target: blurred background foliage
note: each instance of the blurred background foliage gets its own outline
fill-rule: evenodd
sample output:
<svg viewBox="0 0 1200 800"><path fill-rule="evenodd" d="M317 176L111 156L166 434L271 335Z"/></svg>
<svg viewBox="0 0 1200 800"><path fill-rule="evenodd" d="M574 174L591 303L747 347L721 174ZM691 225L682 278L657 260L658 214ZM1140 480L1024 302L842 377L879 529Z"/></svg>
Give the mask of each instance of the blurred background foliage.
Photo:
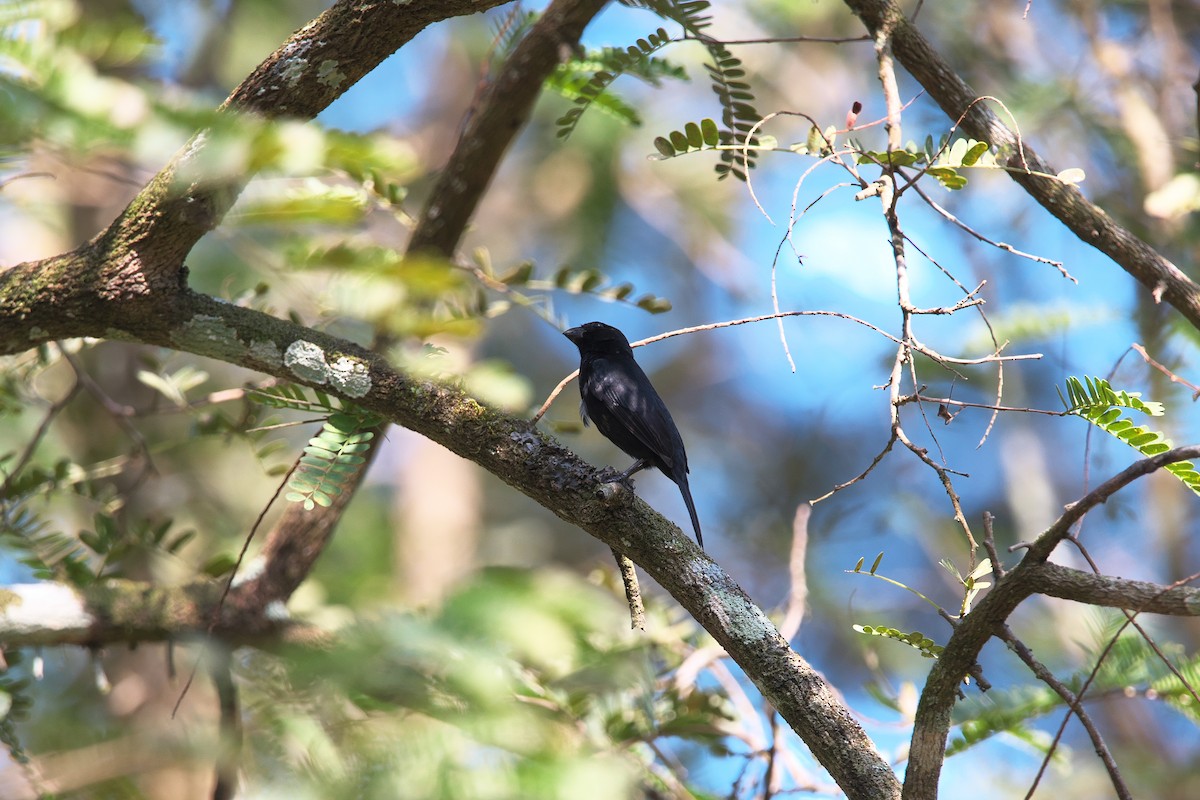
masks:
<svg viewBox="0 0 1200 800"><path fill-rule="evenodd" d="M542 99L484 200L455 264L401 258L405 237L476 96L535 3L431 27L311 123L261 123L213 113L243 76L326 4L283 0L37 0L0 3L0 259L10 264L60 253L94 236L198 128L210 129L208 175L257 174L230 214L188 257L192 287L365 342L387 332L396 362L464 382L478 398L526 414L576 365L560 326L602 318L638 338L674 328L770 312L773 290L782 309L831 309L893 329L896 286L885 229L874 202L854 203L842 173L801 153L811 123L779 116L761 129L782 151L761 153L748 185L713 174L720 157L702 150L664 159L653 139L722 113L698 42L677 42L653 51L664 63L610 82L611 108L594 102L565 139L558 124L610 48L681 27L644 9L611 5L585 34L585 48ZM344 631L336 650L234 653L245 708L247 797L547 797L705 796L756 797L771 789L831 792L831 783L700 630L653 587L647 634L630 635L606 549L468 463L403 430L395 430L316 570L289 606L294 615ZM966 571L966 551L936 476L910 456L892 452L867 479L814 507L801 588L789 570L795 508L863 470L886 441L890 342L842 319L800 318L784 323L794 374L773 322L681 337L638 351L683 431L711 553L769 610L803 587L808 615L793 644L842 690L887 755L899 764L927 662L917 650L852 628L878 624L946 640L938 615L910 594L846 570L884 550L886 574L956 609L962 588L937 562L946 557ZM46 575L77 583L117 575L172 584L222 571L319 420L265 406L239 390L262 377L184 355L114 342L71 342L5 360L0 396L6 584ZM978 92L999 98L1019 128L1057 168L1081 167L1090 198L1187 271L1198 255L1195 92L1200 8L1185 3L1087 0L1053 4L920 3L920 27ZM1004 369L1004 405L1056 410L1066 375L1100 375L1167 406L1162 428L1177 444L1198 440L1192 393L1128 349L1139 341L1158 362L1195 383L1195 333L1104 258L1083 246L1001 175L978 168L955 193L926 182L935 200L989 238L1061 263L1069 274L976 241L915 200L900 208L905 231L931 260L913 257L914 302L930 307L959 299L939 265L969 287L985 281L986 317L1007 351L1044 355ZM123 650L8 653L4 739L12 749L0 796L29 796L36 785L64 796L181 797L206 794L217 743L212 692L199 681L174 720L169 711L200 650L187 643ZM1000 548L1035 537L1066 503L1134 457L1074 419L1003 413L980 448L989 414L967 409L948 423L907 408L908 431L960 473L955 482L972 525L991 510ZM884 114L870 42L782 42L790 36L860 38L862 25L838 2L717 3L707 35L730 43L760 114L792 110L839 129L857 100L860 127ZM1062 713L996 643L982 662L997 691L971 699L943 779L947 796L1007 797L1027 787ZM1119 761L1147 797L1197 796L1195 711L1170 704L1137 639L1092 703ZM1193 572L1199 557L1191 492L1161 474L1110 500L1082 531L1102 569L1167 583ZM1019 609L1012 626L1059 675L1087 673L1114 627L1088 609L1038 599ZM1042 787L1058 797L1105 795L1103 772L1074 726ZM952 355L984 356L993 346L977 313L920 320L917 336ZM996 369L964 366L959 375L918 363L926 394L994 402ZM578 422L571 388L544 423L597 466L625 458ZM941 139L952 124L902 75L905 140ZM1146 619L1158 642L1196 652L1194 623ZM676 520L684 511L668 480L646 474L638 492ZM795 226L796 257L782 238L787 218L828 192ZM853 134L869 150L885 147L878 125Z"/></svg>

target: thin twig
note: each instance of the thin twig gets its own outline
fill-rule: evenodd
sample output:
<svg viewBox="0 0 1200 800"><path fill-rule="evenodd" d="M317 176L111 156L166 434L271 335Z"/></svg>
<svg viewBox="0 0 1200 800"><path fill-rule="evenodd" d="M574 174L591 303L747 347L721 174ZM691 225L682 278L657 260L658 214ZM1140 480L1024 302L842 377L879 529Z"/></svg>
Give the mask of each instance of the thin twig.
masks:
<svg viewBox="0 0 1200 800"><path fill-rule="evenodd" d="M1113 635L1099 655L1092 669L1080 688L1077 697L1081 700L1097 677L1104 661L1116 645L1125 629L1131 625L1138 625L1134 620L1140 610L1131 613L1126 612L1126 620ZM1049 747L1030 788L1026 795L1026 800L1032 797L1061 739L1066 726L1075 710L1075 706L1069 706L1057 732ZM1200 573L1195 573L1163 588L1159 595L1200 578ZM1167 661L1167 665L1189 690L1193 699L1200 702L1195 689L1182 676L1174 665ZM1119 772L1114 779L1114 786L1122 800L1131 800L1132 796L1126 788L1124 795L1120 792L1125 786L1119 779ZM1159 653L1160 657L1166 658Z"/></svg>
<svg viewBox="0 0 1200 800"><path fill-rule="evenodd" d="M1053 675L1051 671L1037 659L1025 644L1014 635L1010 627L1006 624L1001 626L997 635L1029 668L1034 675L1061 697L1071 711L1077 715L1091 739L1094 748L1108 772L1115 791L1121 800L1132 800L1132 796L1121 775L1117 764L1090 716L1083 707L1079 697ZM1037 784L1036 779L1034 785L1030 790L1030 795Z"/></svg>
<svg viewBox="0 0 1200 800"><path fill-rule="evenodd" d="M932 199L921 187L918 183L913 183L913 190L934 210L948 221L979 241L1018 257L1045 264L1055 267L1067 278L1077 284L1077 280L1066 271L1062 262L1022 251L1006 243L994 240L976 230Z"/></svg>
<svg viewBox="0 0 1200 800"><path fill-rule="evenodd" d="M206 633L210 637L219 621L224 604L232 588L235 579L256 533L264 520L267 513L284 489L301 462L297 459L261 510L244 542L212 614ZM171 718L174 719L195 678L200 661L198 656L171 712Z"/></svg>
<svg viewBox="0 0 1200 800"><path fill-rule="evenodd" d="M0 486L0 498L8 498L13 483L29 463L54 420L58 415L74 398L82 388L77 378L68 391L58 400L52 403L47 409L45 415L19 457Z"/></svg>
<svg viewBox="0 0 1200 800"><path fill-rule="evenodd" d="M898 439L894 430L886 445L874 458L867 468L851 479L835 486L823 495L809 500L808 504L812 506L830 497L836 493L852 485L865 479L891 450Z"/></svg>
<svg viewBox="0 0 1200 800"><path fill-rule="evenodd" d="M739 45L771 44L786 43L822 43L835 44L865 42L871 41L869 36L864 35L856 37L819 37L805 36L732 40L704 40L728 46ZM680 40L700 40L696 36L682 36Z"/></svg>
<svg viewBox="0 0 1200 800"><path fill-rule="evenodd" d="M985 549L991 561L993 575L997 583L1002 580L1006 573L999 557L994 538L993 524L994 518L990 512L984 511L982 517L983 528L984 532L983 541Z"/></svg>
<svg viewBox="0 0 1200 800"><path fill-rule="evenodd" d="M918 394L903 396L899 402L905 404L916 402L935 403L966 408L976 408L997 411L1006 411L1039 414L1051 416L1064 416L1066 411L1053 411L1033 408L1004 406L986 403L978 403L956 400L949 398L936 398Z"/></svg>
<svg viewBox="0 0 1200 800"><path fill-rule="evenodd" d="M84 368L76 356L64 349L60 348L62 356L72 368L81 387L90 394L125 432L134 444L136 451L145 462L145 470L133 480L133 485L139 484L148 472L156 472L151 450L147 441L130 418L129 407L115 402Z"/></svg>
<svg viewBox="0 0 1200 800"><path fill-rule="evenodd" d="M243 740L243 732L239 708L237 688L233 678L230 652L223 648L213 654L210 673L218 694L220 740L218 744L218 754L216 760L216 778L212 794L213 800L229 800L236 795Z"/></svg>
<svg viewBox="0 0 1200 800"><path fill-rule="evenodd" d="M789 311L677 329L633 342L630 347L640 347L677 336L788 317L813 316L829 316L853 322L868 328L895 343L901 343L895 337L878 327L857 317L839 312L820 310L816 311ZM575 370L560 381L530 420L530 425L536 425L566 385L577 377L579 370Z"/></svg>
<svg viewBox="0 0 1200 800"><path fill-rule="evenodd" d="M811 505L802 503L797 506L792 525L792 543L788 562L790 583L784 618L779 627L780 634L786 640L791 641L798 632L805 612L807 596L806 556L809 537L808 526L811 515Z"/></svg>
<svg viewBox="0 0 1200 800"><path fill-rule="evenodd" d="M641 596L640 587L633 562L616 549L611 548L623 584L631 619L631 629L645 630L645 610Z"/></svg>
<svg viewBox="0 0 1200 800"><path fill-rule="evenodd" d="M1192 401L1200 399L1200 387L1182 378L1154 359L1150 357L1144 346L1138 343L1134 343L1130 347L1142 357L1147 364L1156 369L1166 376L1172 382L1183 385L1193 391Z"/></svg>

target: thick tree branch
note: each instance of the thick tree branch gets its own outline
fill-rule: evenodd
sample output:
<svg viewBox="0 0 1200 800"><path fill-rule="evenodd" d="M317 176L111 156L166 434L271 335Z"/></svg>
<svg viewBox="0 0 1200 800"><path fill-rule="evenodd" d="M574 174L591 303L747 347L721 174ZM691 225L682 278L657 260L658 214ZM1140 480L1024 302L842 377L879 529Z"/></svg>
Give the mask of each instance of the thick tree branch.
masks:
<svg viewBox="0 0 1200 800"><path fill-rule="evenodd" d="M217 581L204 581L177 587L165 587L127 580L108 580L83 589L53 583L21 584L0 588L0 639L6 646L134 644L140 642L174 640L204 636L211 623L222 588ZM308 625L271 617L258 607L247 607L228 603L213 630L229 645L275 646L283 643L322 647L332 641L330 634Z"/></svg>
<svg viewBox="0 0 1200 800"><path fill-rule="evenodd" d="M488 408L460 390L394 370L381 356L344 340L254 311L185 291L173 316L145 342L228 362L338 395L424 436L483 467L559 516L632 559L656 580L713 635L812 750L816 757L852 799L898 797L899 785L894 773L833 689L790 647L763 613L719 565L710 560L678 528L621 485L599 483L596 470L566 448L523 421ZM245 583L231 591L219 625L225 630L225 614L235 615L248 606L262 610ZM198 609L192 617L195 629L203 629L207 621Z"/></svg>
<svg viewBox="0 0 1200 800"><path fill-rule="evenodd" d="M1151 613L1177 616L1200 616L1200 589L1185 586L1169 587L1154 583L1107 576L1069 568L1046 562L1029 569L1024 576L1034 593L1096 606L1137 610L1141 613Z"/></svg>
<svg viewBox="0 0 1200 800"><path fill-rule="evenodd" d="M108 338L136 337L143 325L154 327L156 317L172 304L176 291L186 283L184 259L198 240L220 222L251 175L240 171L236 177L207 178L196 166L208 143L208 131L194 136L129 205L117 219L91 241L72 252L44 260L22 263L0 273L0 303L12 312L0 320L0 351L11 353L70 335L62 325L67 309L89 306L85 316L91 323L84 335ZM299 31L256 68L222 105L221 111L275 118L311 119L377 65L431 23L458 15L476 13L501 4L504 0L414 0L406 3L341 0Z"/></svg>
<svg viewBox="0 0 1200 800"><path fill-rule="evenodd" d="M1005 575L956 627L940 658L934 663L918 704L904 788L904 798L935 798L951 720L950 716L961 680L975 662L984 645L1001 628L1018 605L1042 586L1053 572L1045 570L1046 560L1057 545L1069 534L1071 527L1089 511L1135 480L1171 463L1200 458L1200 445L1174 449L1137 462L1108 480L1068 508L1066 512L1032 544L1019 565Z"/></svg>
<svg viewBox="0 0 1200 800"><path fill-rule="evenodd" d="M1044 175L1054 176L1058 173L998 118L974 90L954 72L904 14L894 0L844 0L862 20L873 37L882 29L891 29L893 53L953 121L960 121L963 132L996 148L998 162L1007 167L1010 176L1083 241L1103 252L1150 290L1155 302L1166 301L1174 307L1195 327L1200 330L1200 287L1159 253L1086 199L1077 187Z"/></svg>
<svg viewBox="0 0 1200 800"><path fill-rule="evenodd" d="M606 4L608 0L559 0L552 3L535 25L517 46L499 74L488 83L476 106L470 111L457 147L427 202L408 246L408 252L431 251L446 257L453 255L469 220L493 177L501 159L529 117L546 79L578 46L583 29Z"/></svg>

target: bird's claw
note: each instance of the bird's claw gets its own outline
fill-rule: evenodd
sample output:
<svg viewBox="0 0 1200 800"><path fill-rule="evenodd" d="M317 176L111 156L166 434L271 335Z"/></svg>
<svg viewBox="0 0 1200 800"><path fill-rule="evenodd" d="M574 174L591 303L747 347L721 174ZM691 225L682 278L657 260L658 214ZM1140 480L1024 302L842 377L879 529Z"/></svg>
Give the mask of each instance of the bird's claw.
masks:
<svg viewBox="0 0 1200 800"><path fill-rule="evenodd" d="M632 490L634 486L632 478L611 467L604 467L599 471L597 476L602 483L618 483Z"/></svg>

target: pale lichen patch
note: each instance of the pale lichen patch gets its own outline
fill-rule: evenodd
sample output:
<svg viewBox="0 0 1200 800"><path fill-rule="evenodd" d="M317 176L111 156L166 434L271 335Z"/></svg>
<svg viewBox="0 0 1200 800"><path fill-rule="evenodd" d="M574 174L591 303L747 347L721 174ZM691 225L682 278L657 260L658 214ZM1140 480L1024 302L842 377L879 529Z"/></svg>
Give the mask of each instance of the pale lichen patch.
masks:
<svg viewBox="0 0 1200 800"><path fill-rule="evenodd" d="M357 398L365 396L371 389L372 383L367 364L361 360L342 355L337 358L329 368L329 380L332 385L348 396Z"/></svg>
<svg viewBox="0 0 1200 800"><path fill-rule="evenodd" d="M178 335L172 337L182 345L186 344L188 349L195 353L230 361L235 361L244 355L245 349L238 337L236 329L229 325L219 316L196 314L180 327Z"/></svg>
<svg viewBox="0 0 1200 800"><path fill-rule="evenodd" d="M336 89L340 87L347 77L339 68L339 61L327 59L320 64L318 68L318 83Z"/></svg>
<svg viewBox="0 0 1200 800"><path fill-rule="evenodd" d="M249 351L252 357L266 364L275 365L281 363L282 356L276 343L270 340L252 340L249 346Z"/></svg>
<svg viewBox="0 0 1200 800"><path fill-rule="evenodd" d="M330 369L323 350L316 344L303 340L296 340L289 345L284 354L284 364L295 374L303 380L318 384L328 383Z"/></svg>
<svg viewBox="0 0 1200 800"><path fill-rule="evenodd" d="M279 67L279 76L288 87L293 88L298 84L308 66L308 60L301 57L295 57L289 59Z"/></svg>

